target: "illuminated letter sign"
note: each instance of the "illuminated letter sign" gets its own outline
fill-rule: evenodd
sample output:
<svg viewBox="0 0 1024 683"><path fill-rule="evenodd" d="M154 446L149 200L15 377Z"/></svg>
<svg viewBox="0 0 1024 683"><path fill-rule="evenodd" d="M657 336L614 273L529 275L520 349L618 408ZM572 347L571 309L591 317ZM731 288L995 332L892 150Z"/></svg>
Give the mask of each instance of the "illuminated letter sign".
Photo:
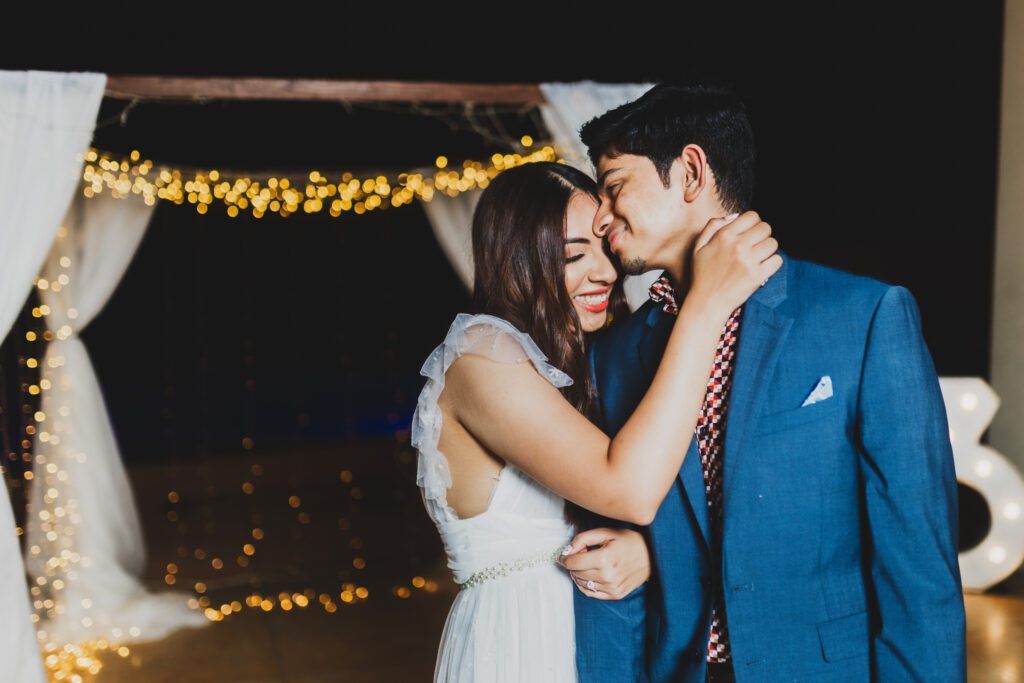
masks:
<svg viewBox="0 0 1024 683"><path fill-rule="evenodd" d="M959 561L963 586L967 591L981 591L1006 578L1024 562L1024 480L1013 464L1002 454L978 442L999 408L999 398L985 381L979 378L939 378L946 408L958 481L978 491L984 497L991 514L991 529L979 545L960 554Z"/></svg>

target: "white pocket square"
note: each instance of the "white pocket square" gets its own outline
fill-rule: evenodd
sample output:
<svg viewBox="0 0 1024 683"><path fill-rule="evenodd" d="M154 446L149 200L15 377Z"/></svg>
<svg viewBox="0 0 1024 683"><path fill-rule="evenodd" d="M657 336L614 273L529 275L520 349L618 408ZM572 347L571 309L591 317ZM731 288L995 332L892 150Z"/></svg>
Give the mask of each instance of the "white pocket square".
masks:
<svg viewBox="0 0 1024 683"><path fill-rule="evenodd" d="M801 407L805 406L827 399L833 395L833 390L830 376L827 375L820 378L817 384L801 405Z"/></svg>

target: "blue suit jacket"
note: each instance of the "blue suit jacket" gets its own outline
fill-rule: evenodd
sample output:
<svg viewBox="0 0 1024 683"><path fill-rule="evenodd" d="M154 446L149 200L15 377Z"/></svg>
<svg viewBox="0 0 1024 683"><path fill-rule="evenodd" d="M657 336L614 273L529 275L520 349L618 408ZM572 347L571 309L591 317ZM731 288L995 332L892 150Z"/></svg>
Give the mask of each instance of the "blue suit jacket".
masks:
<svg viewBox="0 0 1024 683"><path fill-rule="evenodd" d="M723 585L734 668L738 681L961 681L965 679L965 620L957 553L957 488L945 409L933 362L921 334L918 305L907 289L796 259L782 253L785 264L743 305L725 433L723 558L720 571L709 556L709 526L702 472L695 442L691 442L676 482L647 528L594 516L589 526L634 526L646 535L652 558L652 579L620 601L596 600L574 590L578 670L581 683L637 681L704 681L712 592ZM653 379L675 318L649 300L628 318L595 336L588 351L607 434L614 435L629 417ZM834 396L803 408L802 402L824 375L831 377Z"/></svg>

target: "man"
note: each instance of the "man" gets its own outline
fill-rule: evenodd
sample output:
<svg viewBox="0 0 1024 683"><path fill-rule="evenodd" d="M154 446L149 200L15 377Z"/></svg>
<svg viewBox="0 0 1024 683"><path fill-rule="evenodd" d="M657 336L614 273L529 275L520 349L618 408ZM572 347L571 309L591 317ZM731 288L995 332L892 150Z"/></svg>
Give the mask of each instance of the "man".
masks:
<svg viewBox="0 0 1024 683"><path fill-rule="evenodd" d="M583 583L574 595L580 683L636 681L959 681L965 678L965 624L957 551L957 491L946 416L933 362L921 334L918 305L907 289L789 257L780 249L785 264L736 312L725 328L698 428L674 486L646 531L653 577L620 601L590 598ZM647 301L628 318L603 331L591 344L589 356L607 434L614 435L635 408L653 377L672 326L676 302L685 297L692 244L708 220L749 209L754 179L754 139L741 101L725 89L661 83L639 98L585 123L580 132L597 172L602 201L593 224L630 275L664 268ZM617 525L615 521L593 517L591 526Z"/></svg>

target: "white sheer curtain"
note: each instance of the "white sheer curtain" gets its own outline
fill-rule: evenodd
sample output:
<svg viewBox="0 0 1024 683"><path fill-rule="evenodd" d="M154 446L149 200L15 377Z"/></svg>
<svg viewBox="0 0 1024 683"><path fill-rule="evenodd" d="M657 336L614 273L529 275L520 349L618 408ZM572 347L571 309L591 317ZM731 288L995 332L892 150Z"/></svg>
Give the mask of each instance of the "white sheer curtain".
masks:
<svg viewBox="0 0 1024 683"><path fill-rule="evenodd" d="M580 127L588 120L624 103L634 100L655 84L652 83L604 84L588 80L579 82L539 84L547 102L541 105L541 113L557 153L565 162L582 170L592 177L596 175L578 135ZM434 233L444 253L467 289L472 290L471 219L482 189L461 193L453 198L438 191L429 202L422 203ZM640 276L626 276L624 280L625 295L633 311L646 300L648 287L662 272L657 269ZM423 168L416 171L431 176L434 169Z"/></svg>
<svg viewBox="0 0 1024 683"><path fill-rule="evenodd" d="M540 87L546 101L540 108L545 125L552 134L556 150L570 164L586 172L592 177L596 176L594 168L579 137L579 131L583 124L604 112L636 99L656 84L650 83L603 84L589 80L568 83L558 82L541 83ZM662 270L653 270L638 276L625 276L623 283L624 291L631 310L635 310L646 300L649 287L661 274Z"/></svg>
<svg viewBox="0 0 1024 683"><path fill-rule="evenodd" d="M90 142L106 83L105 74L84 72L0 71L0 338L6 337L31 289L33 279L45 257L77 185L82 166L82 156ZM4 680L13 683L41 683L46 680L32 616L21 552L6 486L0 487L0 571L5 579L0 584L0 656Z"/></svg>
<svg viewBox="0 0 1024 683"><path fill-rule="evenodd" d="M440 191L434 193L430 201L421 202L436 238L442 250L467 290L472 291L473 277L473 266L471 240L471 229L472 217L482 190L475 189L451 197ZM428 177L432 176L436 169L430 168L421 168L414 171Z"/></svg>
<svg viewBox="0 0 1024 683"><path fill-rule="evenodd" d="M139 197L114 198L107 192L88 199L78 192L39 277L40 297L49 310L44 319L53 336L41 365L50 387L42 393L41 418L35 440L36 459L31 497L32 523L28 525L26 565L33 579L45 578L48 586L61 579L64 588L48 594L56 603L39 624L49 640L63 645L101 637L117 643L158 639L181 627L203 626L212 623L199 611L188 606L189 595L176 591L148 592L137 578L144 571L145 547L137 508L89 355L79 335L108 301L135 254L154 209Z"/></svg>

